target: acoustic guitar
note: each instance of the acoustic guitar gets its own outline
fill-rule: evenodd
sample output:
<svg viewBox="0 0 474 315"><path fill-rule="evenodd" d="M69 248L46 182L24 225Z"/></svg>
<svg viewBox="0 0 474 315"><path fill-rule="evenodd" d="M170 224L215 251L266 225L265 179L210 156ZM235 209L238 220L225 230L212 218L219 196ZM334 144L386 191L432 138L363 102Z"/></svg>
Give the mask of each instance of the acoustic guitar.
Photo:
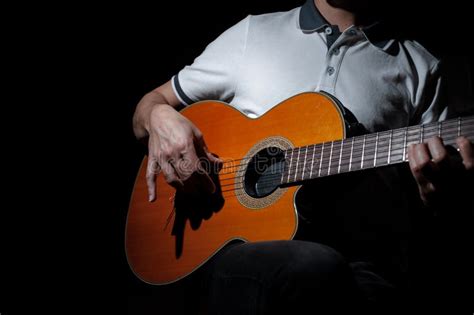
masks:
<svg viewBox="0 0 474 315"><path fill-rule="evenodd" d="M184 108L181 113L195 124L204 134L209 150L225 161L221 169L209 172L218 189L212 194L188 194L174 189L167 184L162 174L157 175L157 198L153 203L148 202L145 176L147 163L146 156L141 165L131 198L127 220L125 245L128 262L135 275L145 282L160 285L172 283L189 275L200 267L228 243L234 240L251 242L269 240L288 240L293 238L299 225L294 199L298 186L305 182L323 177L400 163L407 161L407 147L411 144L420 143L433 136L440 136L446 145L455 145L455 139L462 134L473 141L474 131L474 121L472 116L374 133L348 137L354 123L347 120L348 115L335 99L325 94L309 92L297 95L279 104L257 119L252 119L225 103L213 101L200 102Z"/></svg>

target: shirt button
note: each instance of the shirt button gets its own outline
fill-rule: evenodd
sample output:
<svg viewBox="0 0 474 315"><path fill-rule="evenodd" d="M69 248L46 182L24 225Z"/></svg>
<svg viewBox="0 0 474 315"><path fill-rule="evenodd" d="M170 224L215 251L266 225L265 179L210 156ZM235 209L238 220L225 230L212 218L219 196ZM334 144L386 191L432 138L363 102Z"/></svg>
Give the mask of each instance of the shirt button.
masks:
<svg viewBox="0 0 474 315"><path fill-rule="evenodd" d="M358 33L353 29L352 29L348 31L348 33L350 36L354 36Z"/></svg>
<svg viewBox="0 0 474 315"><path fill-rule="evenodd" d="M335 69L331 66L330 65L327 69L327 73L330 75L332 75L335 71Z"/></svg>
<svg viewBox="0 0 474 315"><path fill-rule="evenodd" d="M340 51L339 48L333 48L335 49L331 49L333 50L331 51L333 55L338 55Z"/></svg>
<svg viewBox="0 0 474 315"><path fill-rule="evenodd" d="M331 27L326 27L325 30L326 35L330 35L334 32L333 31Z"/></svg>

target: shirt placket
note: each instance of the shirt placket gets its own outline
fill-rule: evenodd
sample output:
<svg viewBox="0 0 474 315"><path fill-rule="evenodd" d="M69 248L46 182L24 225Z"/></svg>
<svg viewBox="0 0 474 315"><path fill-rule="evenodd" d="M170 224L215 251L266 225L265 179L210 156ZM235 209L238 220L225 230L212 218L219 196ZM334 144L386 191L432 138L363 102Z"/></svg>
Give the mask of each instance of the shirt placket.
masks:
<svg viewBox="0 0 474 315"><path fill-rule="evenodd" d="M363 38L361 31L352 26L344 32L334 38L336 30L332 26L327 26L324 30L326 37L326 41L328 45L328 49L323 65L317 90L322 90L328 93L335 95L336 84L339 75L342 62L345 55L350 46L354 44Z"/></svg>

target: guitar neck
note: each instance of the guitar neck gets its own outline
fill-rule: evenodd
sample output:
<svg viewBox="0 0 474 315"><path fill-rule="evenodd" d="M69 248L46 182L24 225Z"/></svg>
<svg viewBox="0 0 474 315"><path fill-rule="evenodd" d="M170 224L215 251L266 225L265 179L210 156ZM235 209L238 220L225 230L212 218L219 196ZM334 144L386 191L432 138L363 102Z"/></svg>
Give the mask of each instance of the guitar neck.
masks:
<svg viewBox="0 0 474 315"><path fill-rule="evenodd" d="M469 116L443 121L374 133L345 139L290 149L284 152L285 156L286 166L281 179L281 185L288 185L316 178L395 164L407 161L408 145L422 143L435 136L442 138L445 145L451 145L456 147L456 138L463 135L473 142L474 134L474 116Z"/></svg>

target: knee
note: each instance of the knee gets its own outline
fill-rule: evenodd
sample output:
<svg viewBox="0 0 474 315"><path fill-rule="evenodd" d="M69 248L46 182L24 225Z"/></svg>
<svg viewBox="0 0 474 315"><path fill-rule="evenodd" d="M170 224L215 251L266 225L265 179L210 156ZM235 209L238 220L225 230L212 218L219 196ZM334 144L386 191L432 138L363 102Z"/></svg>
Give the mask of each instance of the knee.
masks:
<svg viewBox="0 0 474 315"><path fill-rule="evenodd" d="M350 269L344 258L338 252L331 248L317 243L295 241L295 245L292 249L291 259L287 263L285 275L286 281L293 281L297 284L306 287L318 287L327 289L328 285L337 285L343 280L348 278L350 274Z"/></svg>

